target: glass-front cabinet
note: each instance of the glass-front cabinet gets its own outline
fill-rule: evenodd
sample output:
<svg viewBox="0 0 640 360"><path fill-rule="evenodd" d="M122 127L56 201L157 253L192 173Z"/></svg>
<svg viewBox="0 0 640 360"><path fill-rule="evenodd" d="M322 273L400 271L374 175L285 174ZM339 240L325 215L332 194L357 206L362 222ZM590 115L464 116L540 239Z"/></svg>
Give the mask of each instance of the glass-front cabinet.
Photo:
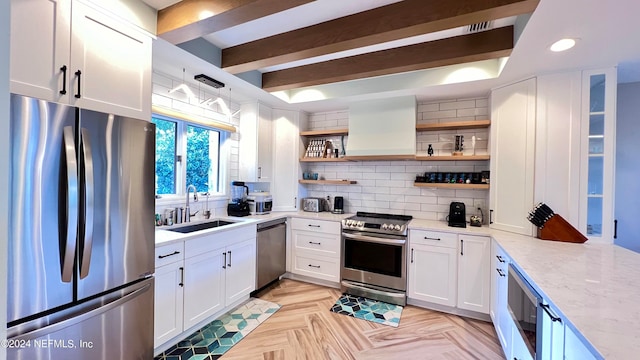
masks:
<svg viewBox="0 0 640 360"><path fill-rule="evenodd" d="M617 84L615 67L606 70L590 71L584 71L582 82L582 109L583 119L581 152L582 156L581 174L580 229L590 240L595 242L612 243L614 230L613 206L614 194L615 117L616 111L616 90Z"/></svg>

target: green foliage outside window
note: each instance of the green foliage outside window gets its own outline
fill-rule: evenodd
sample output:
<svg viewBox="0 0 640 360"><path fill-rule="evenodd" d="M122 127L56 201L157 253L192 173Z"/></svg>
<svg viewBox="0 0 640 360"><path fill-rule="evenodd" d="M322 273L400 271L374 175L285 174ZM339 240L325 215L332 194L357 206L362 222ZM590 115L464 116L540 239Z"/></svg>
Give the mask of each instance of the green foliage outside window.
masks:
<svg viewBox="0 0 640 360"><path fill-rule="evenodd" d="M177 123L156 118L151 119L156 126L156 194L172 194L176 193L175 189L176 185L175 163L176 143L176 131Z"/></svg>

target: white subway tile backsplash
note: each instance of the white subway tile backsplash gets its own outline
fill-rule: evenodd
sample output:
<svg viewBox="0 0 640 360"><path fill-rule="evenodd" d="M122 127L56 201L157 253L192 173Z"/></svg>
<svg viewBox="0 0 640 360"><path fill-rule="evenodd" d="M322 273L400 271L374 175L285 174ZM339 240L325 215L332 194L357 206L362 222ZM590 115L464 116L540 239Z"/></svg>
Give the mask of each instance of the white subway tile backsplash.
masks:
<svg viewBox="0 0 640 360"><path fill-rule="evenodd" d="M475 108L476 104L475 100L464 100L460 101L444 102L440 103L439 110L465 109L471 108Z"/></svg>

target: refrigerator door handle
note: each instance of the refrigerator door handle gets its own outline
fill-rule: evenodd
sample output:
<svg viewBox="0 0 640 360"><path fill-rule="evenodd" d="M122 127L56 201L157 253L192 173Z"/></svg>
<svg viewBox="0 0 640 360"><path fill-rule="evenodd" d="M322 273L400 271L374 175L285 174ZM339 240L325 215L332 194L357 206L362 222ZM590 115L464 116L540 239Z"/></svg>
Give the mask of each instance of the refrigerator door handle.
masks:
<svg viewBox="0 0 640 360"><path fill-rule="evenodd" d="M81 128L81 147L83 155L84 171L84 212L84 233L82 247L82 251L80 259L80 279L87 277L90 268L94 230L93 231L94 213L94 181L93 160L88 129Z"/></svg>
<svg viewBox="0 0 640 360"><path fill-rule="evenodd" d="M78 217L78 181L76 151L73 129L70 125L63 128L63 141L66 163L67 190L66 199L66 216L67 220L66 231L66 239L61 249L61 274L63 282L71 282L74 269L74 260L77 243Z"/></svg>
<svg viewBox="0 0 640 360"><path fill-rule="evenodd" d="M81 314L34 330L26 333L11 337L11 334L7 335L14 340L33 340L77 324L99 315L119 306L141 295L145 292L151 289L151 284L147 284L142 287L105 305L97 307L87 312Z"/></svg>

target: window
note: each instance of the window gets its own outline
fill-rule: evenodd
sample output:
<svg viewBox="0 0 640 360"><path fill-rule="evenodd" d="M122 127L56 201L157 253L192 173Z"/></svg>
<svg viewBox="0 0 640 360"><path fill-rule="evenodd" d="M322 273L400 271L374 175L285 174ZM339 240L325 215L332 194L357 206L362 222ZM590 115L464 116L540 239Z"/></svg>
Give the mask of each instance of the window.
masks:
<svg viewBox="0 0 640 360"><path fill-rule="evenodd" d="M220 191L220 145L225 133L215 129L159 115L153 115L152 121L156 126L156 194L161 195L184 194L187 186L193 184L199 192L207 192L216 193Z"/></svg>

